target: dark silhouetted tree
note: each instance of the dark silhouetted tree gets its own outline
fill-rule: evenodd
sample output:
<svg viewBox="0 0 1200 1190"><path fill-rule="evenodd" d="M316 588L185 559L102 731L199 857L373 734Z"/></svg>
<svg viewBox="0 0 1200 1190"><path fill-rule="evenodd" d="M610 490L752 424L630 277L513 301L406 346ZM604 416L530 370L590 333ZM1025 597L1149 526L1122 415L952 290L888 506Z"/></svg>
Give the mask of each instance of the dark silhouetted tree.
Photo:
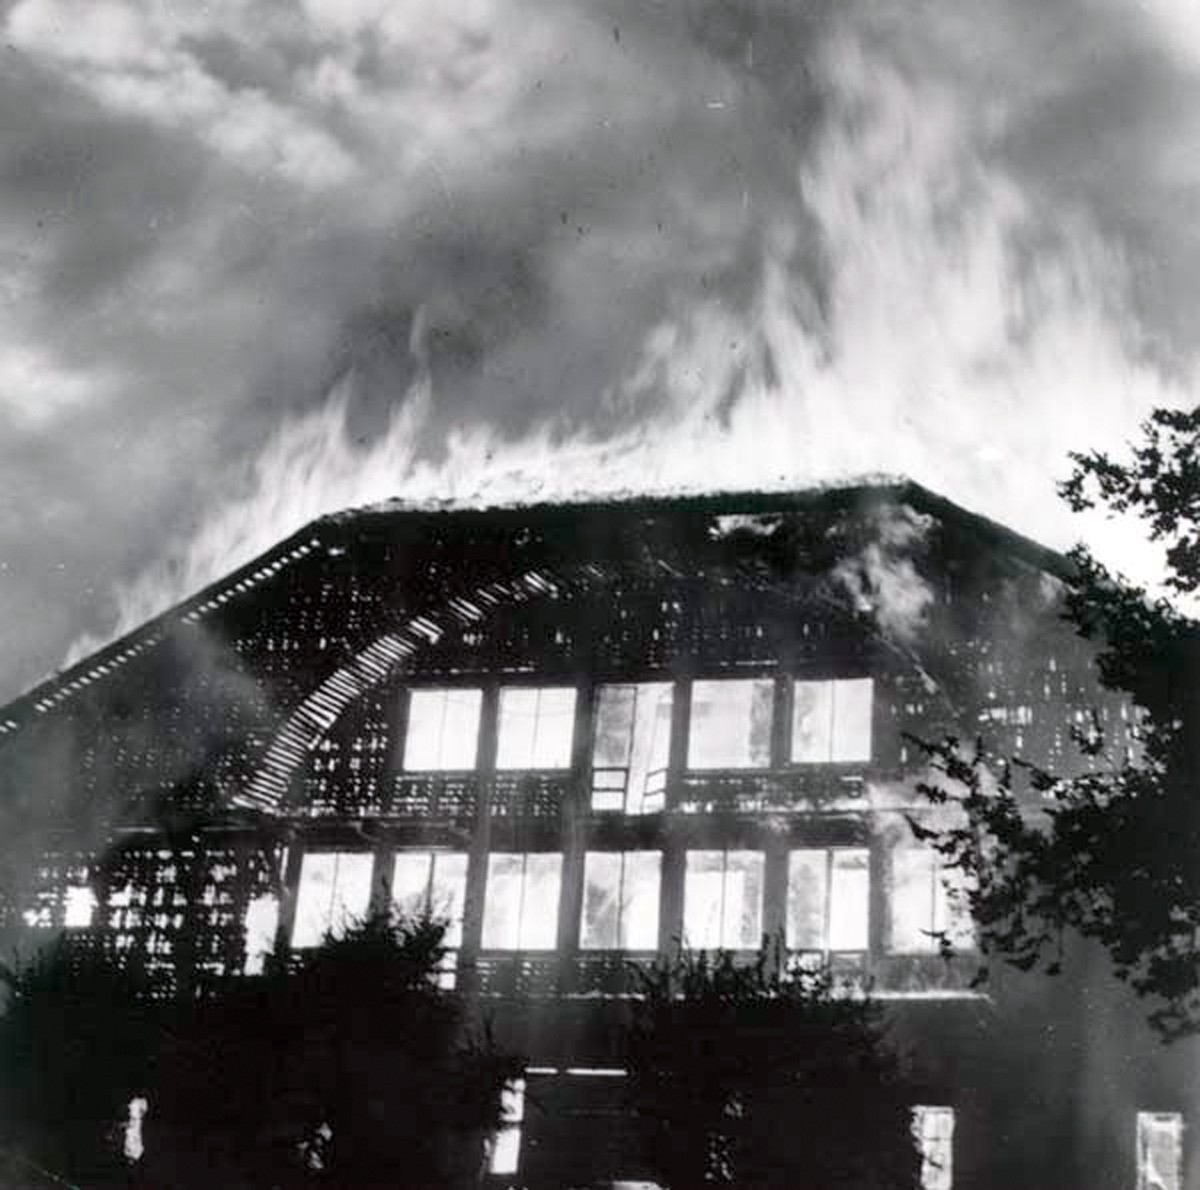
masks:
<svg viewBox="0 0 1200 1190"><path fill-rule="evenodd" d="M866 1190L915 1190L919 1183L920 1162L910 1123L913 1097L883 1030L879 1005L859 992L839 991L826 971L781 976L776 956L763 952L753 966L738 965L730 954L680 951L673 960L661 962L644 976L644 998L633 1001L626 1042L631 1099L653 1175L671 1190L687 1190L714 1183L743 1187L816 1186Z"/></svg>
<svg viewBox="0 0 1200 1190"><path fill-rule="evenodd" d="M964 873L982 950L1025 969L1058 970L1071 931L1103 944L1111 956L1116 973L1147 999L1147 1017L1166 1040L1200 1031L1200 705L1200 624L1165 598L1154 596L1104 567L1084 546L1071 552L1075 570L1067 595L1067 614L1081 635L1097 643L1099 673L1105 686L1128 692L1135 706L1134 748L1117 755L1096 717L1074 730L1075 740L1091 771L1067 776L984 750L959 738L923 744L936 773L923 787L933 802L960 807L950 826L914 828ZM1148 538L1165 549L1167 590L1187 599L1200 589L1200 408L1189 412L1157 410L1142 427L1142 438L1123 462L1102 454L1073 455L1074 471L1060 491L1075 511L1097 508L1143 520Z"/></svg>

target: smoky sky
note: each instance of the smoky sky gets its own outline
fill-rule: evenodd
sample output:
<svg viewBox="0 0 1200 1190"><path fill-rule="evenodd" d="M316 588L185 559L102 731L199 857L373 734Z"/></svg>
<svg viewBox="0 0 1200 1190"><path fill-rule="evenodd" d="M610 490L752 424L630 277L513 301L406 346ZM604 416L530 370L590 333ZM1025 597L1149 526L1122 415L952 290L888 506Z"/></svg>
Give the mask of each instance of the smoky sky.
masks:
<svg viewBox="0 0 1200 1190"><path fill-rule="evenodd" d="M1056 546L1078 531L1052 496L1069 448L1119 445L1153 404L1189 401L1200 325L1200 23L1185 0L971 0L948 4L713 0L402 3L356 0L190 5L22 0L3 7L0 131L0 695L13 695L73 656L210 581L317 514L391 496L477 502L627 491L794 486L879 472L902 473Z"/></svg>

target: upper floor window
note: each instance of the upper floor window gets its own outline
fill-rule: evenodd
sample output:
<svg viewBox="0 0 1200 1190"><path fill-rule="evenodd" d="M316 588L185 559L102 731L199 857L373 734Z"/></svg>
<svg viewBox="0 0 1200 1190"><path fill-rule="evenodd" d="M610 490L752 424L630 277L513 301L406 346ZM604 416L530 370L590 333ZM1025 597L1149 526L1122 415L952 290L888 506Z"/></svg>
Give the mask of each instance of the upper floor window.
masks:
<svg viewBox="0 0 1200 1190"><path fill-rule="evenodd" d="M463 910L465 895L468 856L464 853L454 852L406 851L397 853L394 859L392 887L392 901L396 910L405 916L419 918L425 916L445 920L447 926L443 941L444 947L453 948L461 947Z"/></svg>
<svg viewBox="0 0 1200 1190"><path fill-rule="evenodd" d="M563 769L570 767L575 713L576 690L571 687L506 687L500 691L497 766L500 770Z"/></svg>
<svg viewBox="0 0 1200 1190"><path fill-rule="evenodd" d="M1182 1148L1183 1118L1179 1112L1137 1112L1137 1190L1181 1190L1183 1183L1183 1169Z"/></svg>
<svg viewBox="0 0 1200 1190"><path fill-rule="evenodd" d="M448 771L473 769L476 765L482 693L479 689L448 688L444 689L415 689L410 692L403 766L408 771Z"/></svg>
<svg viewBox="0 0 1200 1190"><path fill-rule="evenodd" d="M794 682L791 758L794 763L841 763L869 761L871 756L873 681L869 678L816 680L806 680Z"/></svg>
<svg viewBox="0 0 1200 1190"><path fill-rule="evenodd" d="M655 950L658 944L661 855L656 851L606 852L588 851L585 858L584 889L580 946L587 949Z"/></svg>
<svg viewBox="0 0 1200 1190"><path fill-rule="evenodd" d="M755 949L761 944L764 861L763 852L747 851L687 851L685 881L684 912L685 945L697 949Z"/></svg>
<svg viewBox="0 0 1200 1190"><path fill-rule="evenodd" d="M559 853L491 853L489 859L481 945L486 949L519 950L550 950L556 947L562 859Z"/></svg>
<svg viewBox="0 0 1200 1190"><path fill-rule="evenodd" d="M690 729L688 744L688 767L693 769L760 768L770 764L774 685L772 679L721 679L695 681L692 686Z"/></svg>
<svg viewBox="0 0 1200 1190"><path fill-rule="evenodd" d="M670 682L600 685L596 693L595 734L593 751L592 806L593 810L615 810L634 814L658 811L662 808L669 755L673 689Z"/></svg>
<svg viewBox="0 0 1200 1190"><path fill-rule="evenodd" d="M865 951L868 946L869 904L869 853L865 848L795 849L789 853L786 934L788 948L797 950Z"/></svg>
<svg viewBox="0 0 1200 1190"><path fill-rule="evenodd" d="M971 947L974 941L973 927L957 869L944 868L936 851L926 847L901 847L891 854L890 950L902 953L931 953L939 950L942 936L955 946Z"/></svg>
<svg viewBox="0 0 1200 1190"><path fill-rule="evenodd" d="M920 1182L921 1190L951 1190L953 1182L953 1138L955 1119L953 1107L920 1105L913 1108L913 1133L921 1159Z"/></svg>
<svg viewBox="0 0 1200 1190"><path fill-rule="evenodd" d="M292 947L299 948L318 946L329 935L338 936L356 921L366 917L370 903L373 855L369 852L308 852L302 859L292 936Z"/></svg>

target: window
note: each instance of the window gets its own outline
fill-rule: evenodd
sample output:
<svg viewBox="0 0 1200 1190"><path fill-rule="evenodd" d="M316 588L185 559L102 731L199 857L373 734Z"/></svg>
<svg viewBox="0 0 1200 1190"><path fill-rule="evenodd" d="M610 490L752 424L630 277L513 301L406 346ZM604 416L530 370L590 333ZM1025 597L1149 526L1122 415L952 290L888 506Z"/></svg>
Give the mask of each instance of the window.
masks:
<svg viewBox="0 0 1200 1190"><path fill-rule="evenodd" d="M497 1175L512 1175L518 1172L519 1166L521 1135L525 1103L525 1079L519 1078L509 1080L501 1092L501 1122L499 1130L493 1139L489 1164L489 1173Z"/></svg>
<svg viewBox="0 0 1200 1190"><path fill-rule="evenodd" d="M788 947L795 950L840 951L866 950L868 945L869 899L869 852L864 848L795 849L789 853L786 935Z"/></svg>
<svg viewBox="0 0 1200 1190"><path fill-rule="evenodd" d="M760 945L763 890L764 856L760 851L690 851L686 854L684 932L686 945L699 949L754 949Z"/></svg>
<svg viewBox="0 0 1200 1190"><path fill-rule="evenodd" d="M476 764L482 693L479 689L418 689L410 691L403 766L407 771L448 771L473 769Z"/></svg>
<svg viewBox="0 0 1200 1190"><path fill-rule="evenodd" d="M793 720L791 758L794 763L843 763L871 760L873 682L870 678L817 681L795 681L793 689Z"/></svg>
<svg viewBox="0 0 1200 1190"><path fill-rule="evenodd" d="M1182 1148L1183 1118L1181 1114L1172 1112L1137 1112L1137 1190L1181 1190L1183 1185Z"/></svg>
<svg viewBox="0 0 1200 1190"><path fill-rule="evenodd" d="M769 765L774 686L771 679L724 679L693 682L692 690L690 730L688 745L688 767L693 769L760 768Z"/></svg>
<svg viewBox="0 0 1200 1190"><path fill-rule="evenodd" d="M244 973L248 975L262 974L266 957L274 950L278 921L279 902L275 895L265 894L254 898L248 904L244 918L245 940L245 954Z"/></svg>
<svg viewBox="0 0 1200 1190"><path fill-rule="evenodd" d="M411 918L430 917L447 920L447 929L442 943L449 949L461 946L463 909L465 894L468 856L463 852L398 852L394 860L392 890L392 901L396 912Z"/></svg>
<svg viewBox="0 0 1200 1190"><path fill-rule="evenodd" d="M913 1133L921 1158L920 1187L924 1190L951 1190L953 1170L952 1163L953 1137L955 1119L953 1108L945 1106L921 1106L913 1107Z"/></svg>
<svg viewBox="0 0 1200 1190"><path fill-rule="evenodd" d="M372 855L368 852L311 852L303 855L292 937L292 945L295 949L318 946L327 934L339 935L357 919L365 917L369 908L372 873Z"/></svg>
<svg viewBox="0 0 1200 1190"><path fill-rule="evenodd" d="M671 682L601 685L597 690L592 788L592 808L599 811L612 810L636 814L662 810L669 753L673 690Z"/></svg>
<svg viewBox="0 0 1200 1190"><path fill-rule="evenodd" d="M576 691L570 687L535 688L511 687L500 691L497 767L502 770L525 769L562 769L570 767L574 723Z"/></svg>
<svg viewBox="0 0 1200 1190"><path fill-rule="evenodd" d="M585 860L584 890L580 946L584 949L654 950L658 947L659 897L661 854L655 851L632 851L628 852L587 852Z"/></svg>
<svg viewBox="0 0 1200 1190"><path fill-rule="evenodd" d="M562 857L557 853L494 853L489 856L487 887L484 909L482 944L485 949L520 950L547 950L556 948Z"/></svg>
<svg viewBox="0 0 1200 1190"><path fill-rule="evenodd" d="M952 945L970 948L974 943L974 934L960 875L956 869L944 869L936 852L932 848L904 847L893 850L891 858L890 951L902 953L934 953L940 949L939 940L943 934Z"/></svg>
<svg viewBox="0 0 1200 1190"><path fill-rule="evenodd" d="M86 928L92 925L97 904L96 896L90 885L70 885L64 891L64 926L69 929L78 928Z"/></svg>

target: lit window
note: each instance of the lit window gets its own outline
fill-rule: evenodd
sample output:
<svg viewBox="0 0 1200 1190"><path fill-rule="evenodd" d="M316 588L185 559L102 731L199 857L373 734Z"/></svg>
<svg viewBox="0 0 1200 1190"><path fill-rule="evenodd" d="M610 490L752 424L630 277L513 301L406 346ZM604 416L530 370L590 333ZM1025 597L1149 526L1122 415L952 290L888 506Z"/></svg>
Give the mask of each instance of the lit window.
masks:
<svg viewBox="0 0 1200 1190"><path fill-rule="evenodd" d="M92 925L97 904L95 893L89 885L71 885L66 888L64 895L64 927L69 928L86 928Z"/></svg>
<svg viewBox="0 0 1200 1190"><path fill-rule="evenodd" d="M892 851L891 862L890 932L889 949L899 953L932 953L939 950L942 935L954 946L969 948L974 945L974 933L959 870L943 868L937 853L932 848L904 847Z"/></svg>
<svg viewBox="0 0 1200 1190"><path fill-rule="evenodd" d="M410 692L403 767L410 771L428 771L467 770L475 767L482 698L482 692L477 689L417 689Z"/></svg>
<svg viewBox="0 0 1200 1190"><path fill-rule="evenodd" d="M659 898L661 855L655 851L587 852L585 859L583 913L580 946L585 949L652 950L658 946Z"/></svg>
<svg viewBox="0 0 1200 1190"><path fill-rule="evenodd" d="M503 770L565 769L570 766L574 724L576 691L570 687L537 688L511 687L500 691L497 767Z"/></svg>
<svg viewBox="0 0 1200 1190"><path fill-rule="evenodd" d="M481 942L485 949L518 950L547 950L556 948L562 857L557 853L493 853L489 857L487 886Z"/></svg>
<svg viewBox="0 0 1200 1190"><path fill-rule="evenodd" d="M501 1121L499 1130L493 1139L489 1164L489 1172L496 1175L512 1175L517 1173L519 1166L521 1135L525 1102L525 1079L517 1078L508 1081L501 1093Z"/></svg>
<svg viewBox="0 0 1200 1190"><path fill-rule="evenodd" d="M859 848L792 850L789 855L786 935L788 947L795 950L854 951L867 949L869 912L869 852Z"/></svg>
<svg viewBox="0 0 1200 1190"><path fill-rule="evenodd" d="M372 872L372 855L367 852L316 852L303 855L292 939L294 949L320 945L327 934L338 936L357 920L365 917L369 908Z"/></svg>
<svg viewBox="0 0 1200 1190"><path fill-rule="evenodd" d="M397 852L394 863L392 893L393 905L400 914L412 918L430 917L446 921L448 926L442 943L447 947L455 948L461 945L463 909L465 894L468 856L464 853L436 852Z"/></svg>
<svg viewBox="0 0 1200 1190"><path fill-rule="evenodd" d="M245 956L244 973L248 975L262 974L266 957L273 951L278 923L279 904L275 895L265 894L251 900L247 908L244 919L245 935Z"/></svg>
<svg viewBox="0 0 1200 1190"><path fill-rule="evenodd" d="M955 1119L953 1108L945 1106L915 1106L913 1110L913 1133L921 1158L920 1187L924 1190L951 1190L953 1182L952 1152Z"/></svg>
<svg viewBox="0 0 1200 1190"><path fill-rule="evenodd" d="M1180 1190L1183 1185L1183 1171L1182 1148L1183 1118L1181 1114L1172 1112L1137 1112L1137 1190Z"/></svg>
<svg viewBox="0 0 1200 1190"><path fill-rule="evenodd" d="M839 763L867 761L871 758L871 740L873 683L870 678L816 681L798 681L794 682L792 749L791 758L794 763Z"/></svg>
<svg viewBox="0 0 1200 1190"><path fill-rule="evenodd" d="M129 1100L123 1138L123 1153L128 1163L135 1164L140 1161L144 1154L143 1122L148 1110L148 1100L140 1095Z"/></svg>
<svg viewBox="0 0 1200 1190"><path fill-rule="evenodd" d="M768 679L727 679L694 682L692 688L691 715L688 748L688 767L694 769L753 768L769 765L774 683Z"/></svg>
<svg viewBox="0 0 1200 1190"><path fill-rule="evenodd" d="M701 949L755 949L761 944L764 855L759 851L688 851L686 864L684 929L686 946Z"/></svg>
<svg viewBox="0 0 1200 1190"><path fill-rule="evenodd" d="M669 752L673 690L670 682L599 686L597 690L592 796L592 809L622 811L635 814L653 812L662 809Z"/></svg>

